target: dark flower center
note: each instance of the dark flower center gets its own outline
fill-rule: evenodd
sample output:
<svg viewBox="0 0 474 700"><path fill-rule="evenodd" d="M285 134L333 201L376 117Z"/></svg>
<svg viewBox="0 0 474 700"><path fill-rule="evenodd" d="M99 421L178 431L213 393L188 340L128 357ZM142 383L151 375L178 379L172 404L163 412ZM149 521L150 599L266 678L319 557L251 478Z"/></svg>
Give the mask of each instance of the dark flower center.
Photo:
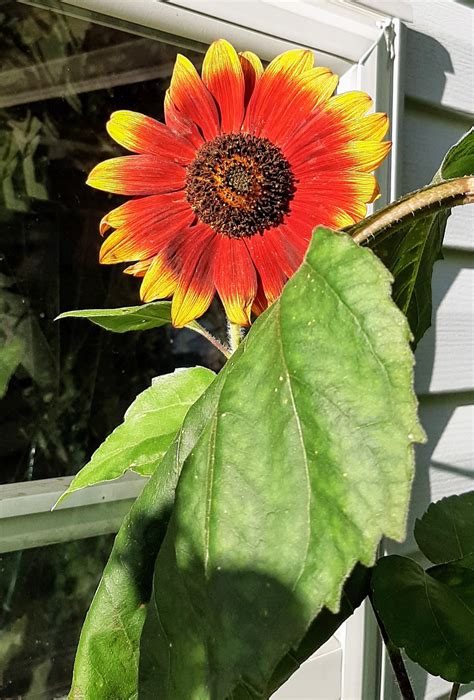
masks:
<svg viewBox="0 0 474 700"><path fill-rule="evenodd" d="M255 235L280 224L289 210L289 205L294 193L294 178L288 162L284 157L280 149L268 140L245 133L221 135L203 145L198 151L194 160L187 168L186 189L187 200L200 220L208 224L218 233L237 238Z"/></svg>

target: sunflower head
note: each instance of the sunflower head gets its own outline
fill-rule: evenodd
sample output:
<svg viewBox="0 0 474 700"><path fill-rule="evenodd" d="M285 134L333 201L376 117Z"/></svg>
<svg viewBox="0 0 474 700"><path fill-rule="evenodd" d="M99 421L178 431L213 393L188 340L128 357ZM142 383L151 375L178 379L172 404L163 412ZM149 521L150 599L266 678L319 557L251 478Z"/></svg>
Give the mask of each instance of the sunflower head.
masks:
<svg viewBox="0 0 474 700"><path fill-rule="evenodd" d="M103 217L100 228L102 234L114 229L103 242L100 255L101 263L131 262L124 272L142 278L140 294L143 302L172 297L172 321L179 328L204 313L217 292L232 323L249 325L252 313L258 314L278 297L285 283L301 263L315 225L322 225L338 229L364 218L367 205L379 195L373 172L389 152L390 143L383 140L388 128L388 118L382 113L367 114L372 104L367 94L357 91L334 96L337 79L328 68L314 67L311 51L291 50L277 57L264 70L258 57L249 51L238 54L226 40L214 41L204 57L201 77L188 59L178 55L165 101L165 125L144 115L124 110L112 114L107 126L110 136L135 155L110 159L97 165L90 174L87 183L96 188L134 197Z"/></svg>

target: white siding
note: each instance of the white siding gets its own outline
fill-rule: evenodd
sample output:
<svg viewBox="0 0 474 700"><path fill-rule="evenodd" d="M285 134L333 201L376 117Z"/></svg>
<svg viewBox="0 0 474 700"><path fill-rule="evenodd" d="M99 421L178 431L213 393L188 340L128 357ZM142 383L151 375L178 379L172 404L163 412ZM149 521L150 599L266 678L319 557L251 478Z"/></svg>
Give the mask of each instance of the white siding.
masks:
<svg viewBox="0 0 474 700"><path fill-rule="evenodd" d="M433 326L420 344L417 352L416 387L420 396L421 416L429 442L417 450L417 469L408 528L412 531L415 517L423 512L430 501L474 488L473 450L474 446L474 317L474 207L465 207L454 212L449 221L445 242L445 259L436 264L434 276L434 311ZM444 153L473 124L474 98L473 51L474 11L467 3L450 0L411 0L413 22L407 32L405 71L405 106L403 136L402 183L404 193L428 182L438 167ZM428 678L420 669L409 666L416 697L422 700L446 698L450 685L439 678ZM384 700L398 700L399 694L388 669ZM408 554L416 548L410 535L403 546L391 546L389 550ZM474 699L474 691L466 688L462 698Z"/></svg>

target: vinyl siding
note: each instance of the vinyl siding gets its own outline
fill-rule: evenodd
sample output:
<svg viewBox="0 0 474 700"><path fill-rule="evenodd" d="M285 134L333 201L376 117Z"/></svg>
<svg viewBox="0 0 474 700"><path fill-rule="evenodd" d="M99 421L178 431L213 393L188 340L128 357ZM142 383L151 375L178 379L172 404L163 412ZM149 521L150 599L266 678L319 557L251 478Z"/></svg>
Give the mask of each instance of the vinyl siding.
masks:
<svg viewBox="0 0 474 700"><path fill-rule="evenodd" d="M430 501L474 488L474 329L474 207L465 207L454 211L448 222L443 261L436 263L433 280L434 311L432 327L421 342L417 351L416 388L420 398L421 416L429 441L417 451L417 469L408 528L412 531L415 517L422 513ZM473 65L474 10L467 3L450 0L412 0L413 20L407 31L405 71L405 99L402 156L402 186L405 193L427 183L438 167L444 153L474 122L474 82ZM445 699L451 686L439 678L427 678L426 674L414 666L409 666L416 697L422 700ZM391 671L387 670L384 700L400 698L391 678ZM410 535L404 545L391 547L391 551L409 554L416 548ZM463 698L474 699L474 685L471 690L464 688Z"/></svg>

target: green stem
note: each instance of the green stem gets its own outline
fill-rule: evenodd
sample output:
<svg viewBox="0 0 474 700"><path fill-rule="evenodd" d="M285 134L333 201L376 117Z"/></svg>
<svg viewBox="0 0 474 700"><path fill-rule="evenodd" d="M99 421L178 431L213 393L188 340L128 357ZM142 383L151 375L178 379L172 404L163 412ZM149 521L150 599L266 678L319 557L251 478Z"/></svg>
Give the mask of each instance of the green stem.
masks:
<svg viewBox="0 0 474 700"><path fill-rule="evenodd" d="M243 338L242 333L242 327L228 320L228 338L231 354L235 352L240 344Z"/></svg>
<svg viewBox="0 0 474 700"><path fill-rule="evenodd" d="M412 686L399 648L391 641L380 617L377 612L373 603L372 597L369 593L369 596L372 606L380 631L388 655L400 690L401 696L403 700L416 700Z"/></svg>
<svg viewBox="0 0 474 700"><path fill-rule="evenodd" d="M458 694L460 687L460 683L454 682L452 688L449 698L449 700L456 700L458 696Z"/></svg>
<svg viewBox="0 0 474 700"><path fill-rule="evenodd" d="M226 345L222 343L216 338L200 324L196 321L194 321L188 325L188 327L201 335L205 338L221 352L228 360L232 353L230 348Z"/></svg>
<svg viewBox="0 0 474 700"><path fill-rule="evenodd" d="M363 220L359 223L345 229L357 244L362 244L384 232L388 229L395 230L443 209L450 208L457 205L474 203L474 176L446 180L440 184L432 184L416 192L407 195L401 199L391 204Z"/></svg>

